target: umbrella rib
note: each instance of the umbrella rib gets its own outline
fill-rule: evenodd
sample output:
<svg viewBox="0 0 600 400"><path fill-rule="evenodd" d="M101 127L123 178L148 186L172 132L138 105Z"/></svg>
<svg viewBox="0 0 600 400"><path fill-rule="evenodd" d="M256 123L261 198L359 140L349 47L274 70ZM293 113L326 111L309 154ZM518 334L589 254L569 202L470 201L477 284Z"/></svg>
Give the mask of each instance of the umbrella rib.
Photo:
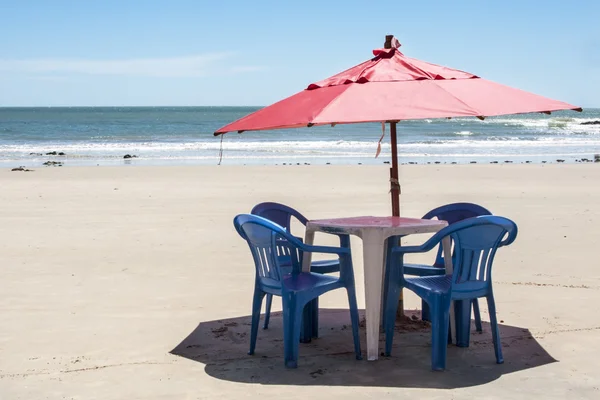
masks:
<svg viewBox="0 0 600 400"><path fill-rule="evenodd" d="M474 112L474 116L481 116L481 113L477 110L473 109L470 105L466 103L458 97L443 87L439 85L437 81L434 81L437 87L441 89L460 103L466 106L470 111Z"/></svg>

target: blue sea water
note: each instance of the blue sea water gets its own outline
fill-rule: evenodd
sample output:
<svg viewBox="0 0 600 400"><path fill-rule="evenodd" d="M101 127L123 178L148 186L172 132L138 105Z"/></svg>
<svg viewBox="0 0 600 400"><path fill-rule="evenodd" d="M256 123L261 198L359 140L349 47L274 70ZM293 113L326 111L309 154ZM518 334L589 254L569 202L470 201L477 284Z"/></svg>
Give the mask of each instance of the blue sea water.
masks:
<svg viewBox="0 0 600 400"><path fill-rule="evenodd" d="M211 134L220 127L258 109L253 107L65 107L61 108L0 108L0 166L19 166L36 167L49 160L62 161L65 166L85 165L156 164L218 164L221 145L223 152L222 165L249 164L273 165L285 163L338 164L381 164L390 159L389 127L386 132L379 158L374 158L381 133L381 124L363 124L305 128L286 130L226 134L222 142ZM558 158L570 162L600 154L600 125L581 125L582 122L600 120L600 109L588 109L581 113L569 111L550 114L532 114L485 118L484 122L475 118L411 121L398 123L399 162L447 162L468 163L474 161L555 162ZM64 152L66 156L45 156L50 151ZM137 155L134 159L123 160L125 154Z"/></svg>

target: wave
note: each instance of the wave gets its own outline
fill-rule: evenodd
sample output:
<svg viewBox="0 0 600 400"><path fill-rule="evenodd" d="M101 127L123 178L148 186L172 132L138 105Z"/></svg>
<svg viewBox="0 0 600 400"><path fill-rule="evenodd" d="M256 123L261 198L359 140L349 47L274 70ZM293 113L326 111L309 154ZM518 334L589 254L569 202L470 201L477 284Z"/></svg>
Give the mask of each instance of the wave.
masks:
<svg viewBox="0 0 600 400"><path fill-rule="evenodd" d="M0 145L0 152L20 152L43 153L54 150L66 152L71 151L98 151L117 152L137 150L160 151L218 150L222 147L226 150L241 150L245 151L260 150L292 150L303 149L307 150L314 149L371 149L377 147L377 141L345 141L341 140L331 141L266 141L240 140L230 141L224 139L222 145L218 139L208 141L182 142L167 143L163 142L98 142L94 143L84 142L69 143L51 142L40 144ZM383 142L381 148L391 148L390 144Z"/></svg>
<svg viewBox="0 0 600 400"><path fill-rule="evenodd" d="M476 135L476 133L469 131L461 131L457 132L454 132L455 135L465 136L469 136Z"/></svg>
<svg viewBox="0 0 600 400"><path fill-rule="evenodd" d="M600 134L600 125L580 125L584 122L589 122L599 120L600 118L568 118L564 117L548 118L533 118L529 119L523 118L512 118L492 117L481 122L490 125L502 125L508 127L522 127L532 129L538 131L546 131L552 133L560 132L562 134Z"/></svg>
<svg viewBox="0 0 600 400"><path fill-rule="evenodd" d="M185 142L176 143L144 142L117 143L113 142L95 143L82 142L76 143L61 143L57 142L40 144L0 145L0 158L27 157L38 157L50 151L66 152L68 158L101 156L112 157L121 157L126 153L155 157L178 155L186 157L220 151L221 144L218 139L207 141ZM541 136L533 138L497 137L473 138L471 131L462 131L455 134L462 138L451 139L422 140L398 144L399 152L440 153L462 149L461 153L484 152L492 149L517 151L525 149L558 149L562 148L577 149L591 153L600 153L600 140L594 140L589 137L547 137ZM377 141L346 141L342 140L330 141L323 140L313 141L259 141L246 139L226 140L222 144L222 149L230 154L237 153L244 155L262 154L263 156L280 154L312 156L324 155L347 156L374 155L377 148ZM382 145L382 152L390 152L391 146L388 139Z"/></svg>

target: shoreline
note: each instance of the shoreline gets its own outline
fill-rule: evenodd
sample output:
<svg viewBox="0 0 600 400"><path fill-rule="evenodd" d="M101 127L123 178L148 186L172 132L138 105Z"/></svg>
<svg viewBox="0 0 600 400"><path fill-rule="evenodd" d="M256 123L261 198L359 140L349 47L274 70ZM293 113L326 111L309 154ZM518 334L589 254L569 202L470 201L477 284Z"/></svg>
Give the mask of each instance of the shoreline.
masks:
<svg viewBox="0 0 600 400"><path fill-rule="evenodd" d="M223 158L220 165L218 158L204 159L176 159L144 158L140 156L134 155L126 158L121 157L110 159L80 159L67 156L48 156L31 160L20 159L10 160L0 160L0 168L15 168L19 167L30 168L65 167L150 166L215 166L219 165L240 166L266 166L313 165L317 166L336 165L340 166L363 165L375 166L380 165L391 165L391 159L387 158L359 157L338 158L334 157L312 158L297 158L263 159ZM579 164L593 163L600 159L596 153L586 156L541 156L497 157L482 156L462 157L458 162L456 157L444 160L440 157L399 157L399 165L459 165L516 164Z"/></svg>

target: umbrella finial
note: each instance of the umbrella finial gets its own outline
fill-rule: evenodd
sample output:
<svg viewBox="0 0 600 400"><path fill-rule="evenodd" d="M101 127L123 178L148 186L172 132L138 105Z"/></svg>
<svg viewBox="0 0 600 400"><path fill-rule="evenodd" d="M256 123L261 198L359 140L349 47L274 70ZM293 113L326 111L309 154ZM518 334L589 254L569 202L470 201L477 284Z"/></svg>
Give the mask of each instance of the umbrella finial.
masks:
<svg viewBox="0 0 600 400"><path fill-rule="evenodd" d="M384 48L387 49L391 49L392 45L392 39L395 37L392 35L386 35L385 39Z"/></svg>
<svg viewBox="0 0 600 400"><path fill-rule="evenodd" d="M385 49L389 49L393 48L398 49L401 45L399 41L393 36L395 35L386 35L384 46Z"/></svg>

